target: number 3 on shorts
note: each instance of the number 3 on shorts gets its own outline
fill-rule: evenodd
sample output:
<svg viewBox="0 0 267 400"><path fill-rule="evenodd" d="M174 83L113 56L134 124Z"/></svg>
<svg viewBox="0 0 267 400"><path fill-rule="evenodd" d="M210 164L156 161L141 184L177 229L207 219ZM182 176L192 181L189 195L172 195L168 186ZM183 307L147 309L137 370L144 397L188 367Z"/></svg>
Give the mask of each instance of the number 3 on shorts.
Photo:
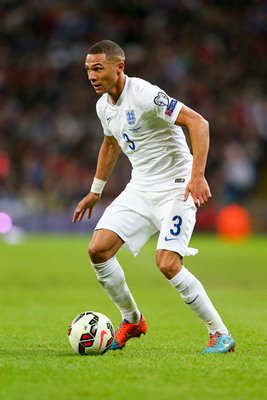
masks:
<svg viewBox="0 0 267 400"><path fill-rule="evenodd" d="M170 229L170 231L171 235L176 236L178 236L180 233L181 232L182 218L181 216L175 215L172 219L172 221L177 221L178 219L178 222L173 224L173 225L175 229Z"/></svg>

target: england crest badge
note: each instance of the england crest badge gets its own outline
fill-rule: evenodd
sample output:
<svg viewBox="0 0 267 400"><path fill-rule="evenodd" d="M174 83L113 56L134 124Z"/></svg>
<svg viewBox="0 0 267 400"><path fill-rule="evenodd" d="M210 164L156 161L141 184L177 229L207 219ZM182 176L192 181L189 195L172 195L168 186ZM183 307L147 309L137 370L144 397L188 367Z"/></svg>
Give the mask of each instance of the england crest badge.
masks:
<svg viewBox="0 0 267 400"><path fill-rule="evenodd" d="M136 119L135 115L134 110L127 110L126 112L128 125L135 125L136 121Z"/></svg>

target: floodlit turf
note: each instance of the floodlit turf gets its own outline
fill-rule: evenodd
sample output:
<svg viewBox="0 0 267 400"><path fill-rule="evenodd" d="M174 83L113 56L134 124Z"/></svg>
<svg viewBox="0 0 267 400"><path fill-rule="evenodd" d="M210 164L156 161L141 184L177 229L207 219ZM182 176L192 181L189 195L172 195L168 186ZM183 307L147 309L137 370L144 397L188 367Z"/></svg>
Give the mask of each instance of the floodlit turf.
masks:
<svg viewBox="0 0 267 400"><path fill-rule="evenodd" d="M87 238L83 236L37 236L29 236L21 245L9 245L0 239L0 285L1 317L0 340L0 400L87 399L114 399L175 400L179 399L254 400L267 398L267 350L267 297L266 238L254 238L243 244L232 244L220 242L216 237L195 236L191 245L200 249L199 255L185 259L185 264L202 282L237 342L236 353L221 355L202 355L201 351L208 341L206 330L182 301L177 293L160 274L154 263L155 240L147 244L136 259L123 249L118 256L124 268L129 285L148 323L148 335L130 341L125 349L95 357L75 355L68 342L67 329L70 321L79 313L86 310L100 311L110 317L116 327L120 320L120 315L97 282L87 258Z"/></svg>

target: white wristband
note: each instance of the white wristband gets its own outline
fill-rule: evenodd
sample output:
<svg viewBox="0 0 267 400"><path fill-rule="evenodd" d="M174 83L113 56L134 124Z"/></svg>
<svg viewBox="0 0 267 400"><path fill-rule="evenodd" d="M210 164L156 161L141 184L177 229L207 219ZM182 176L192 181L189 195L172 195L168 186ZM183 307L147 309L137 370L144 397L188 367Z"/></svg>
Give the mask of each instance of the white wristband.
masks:
<svg viewBox="0 0 267 400"><path fill-rule="evenodd" d="M94 178L90 191L96 194L101 194L105 186L106 182L106 181L96 178Z"/></svg>

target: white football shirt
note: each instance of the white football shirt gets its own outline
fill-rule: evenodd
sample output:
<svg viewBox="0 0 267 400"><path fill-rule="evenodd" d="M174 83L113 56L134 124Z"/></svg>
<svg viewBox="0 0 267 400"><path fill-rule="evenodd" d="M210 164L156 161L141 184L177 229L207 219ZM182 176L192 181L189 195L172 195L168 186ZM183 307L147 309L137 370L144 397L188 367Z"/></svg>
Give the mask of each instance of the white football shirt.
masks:
<svg viewBox="0 0 267 400"><path fill-rule="evenodd" d="M190 178L192 165L192 156L189 150L182 128L174 124L183 104L177 100L170 97L160 88L142 79L126 77L125 86L116 104L112 104L107 93L103 94L97 103L96 108L97 114L101 122L105 136L115 136L122 150L128 157L132 166L132 177L129 185L140 190L151 191L167 190L179 187L183 187Z"/></svg>

